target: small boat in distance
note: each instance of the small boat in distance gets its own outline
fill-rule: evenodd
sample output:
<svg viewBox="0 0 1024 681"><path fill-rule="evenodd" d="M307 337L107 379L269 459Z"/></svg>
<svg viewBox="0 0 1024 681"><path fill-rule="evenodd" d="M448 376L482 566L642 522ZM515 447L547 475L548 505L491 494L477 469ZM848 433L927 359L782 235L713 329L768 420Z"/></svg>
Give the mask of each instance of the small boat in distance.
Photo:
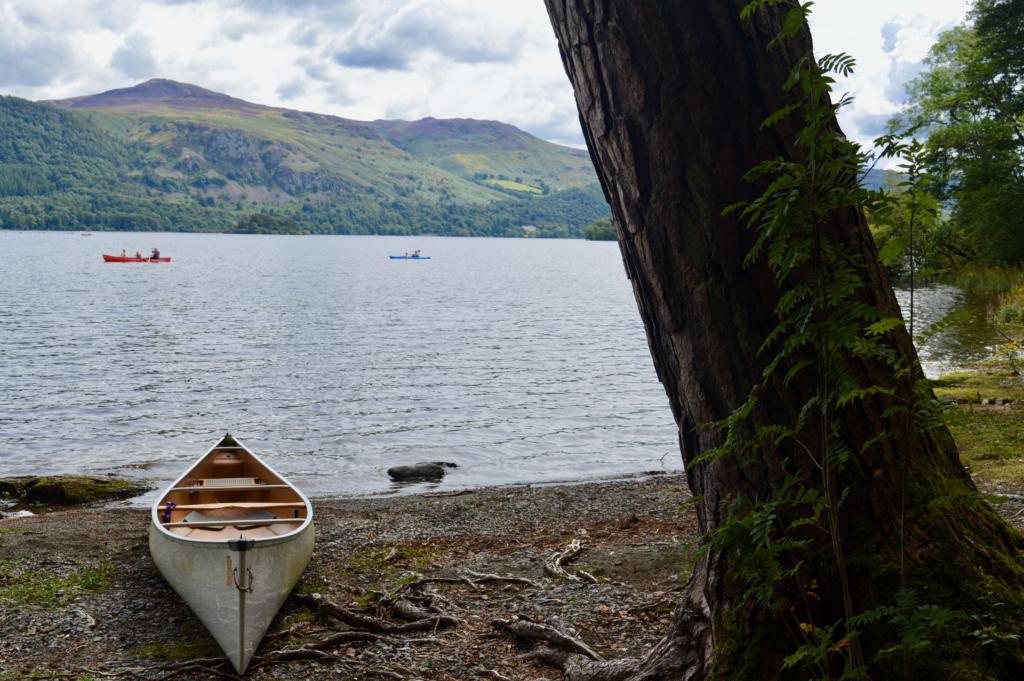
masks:
<svg viewBox="0 0 1024 681"><path fill-rule="evenodd" d="M421 255L421 251L418 249L411 252L406 252L402 255L390 255L388 259L396 259L419 260L426 260L430 259L430 256L425 256Z"/></svg>
<svg viewBox="0 0 1024 681"><path fill-rule="evenodd" d="M120 256L103 254L104 262L135 262L162 263L171 262L171 257L163 257L158 258L144 257Z"/></svg>
<svg viewBox="0 0 1024 681"><path fill-rule="evenodd" d="M152 505L149 538L150 553L159 571L209 630L239 674L243 673L270 624L301 575L313 552L314 536L311 504L302 492L288 482L238 440L228 433L170 486Z"/></svg>

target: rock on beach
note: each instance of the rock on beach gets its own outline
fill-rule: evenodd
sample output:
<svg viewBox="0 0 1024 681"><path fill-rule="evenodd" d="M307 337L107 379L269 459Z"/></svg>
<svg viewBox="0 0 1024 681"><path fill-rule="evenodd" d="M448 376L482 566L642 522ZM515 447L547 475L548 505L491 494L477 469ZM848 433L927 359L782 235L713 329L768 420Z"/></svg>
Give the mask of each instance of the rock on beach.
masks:
<svg viewBox="0 0 1024 681"><path fill-rule="evenodd" d="M398 482L439 481L447 474L447 468L456 468L457 464L449 462L420 462L415 464L396 466L388 469L387 473L392 480Z"/></svg>

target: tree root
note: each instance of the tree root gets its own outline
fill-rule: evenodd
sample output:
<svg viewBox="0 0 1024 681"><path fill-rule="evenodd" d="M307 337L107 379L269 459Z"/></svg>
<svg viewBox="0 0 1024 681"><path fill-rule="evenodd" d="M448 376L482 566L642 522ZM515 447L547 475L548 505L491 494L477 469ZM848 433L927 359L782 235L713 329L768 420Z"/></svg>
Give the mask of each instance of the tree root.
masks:
<svg viewBox="0 0 1024 681"><path fill-rule="evenodd" d="M495 582L504 582L527 585L536 588L540 588L537 583L526 578L511 576L504 576L486 573L479 573L467 570L464 574L458 577L422 577L403 585L396 590L395 595L431 584L465 584L477 590L479 584Z"/></svg>
<svg viewBox="0 0 1024 681"><path fill-rule="evenodd" d="M163 666L158 669L168 671L164 676L160 677L158 681L165 681L181 674L192 672L202 672L209 676L213 676L230 679L237 681L240 677L232 672L223 671L218 668L229 664L226 658L200 658Z"/></svg>
<svg viewBox="0 0 1024 681"><path fill-rule="evenodd" d="M558 648L587 657L592 660L601 660L600 655L581 640L550 626L520 619L510 620L495 619L490 623L494 627L507 632L518 638L544 641Z"/></svg>
<svg viewBox="0 0 1024 681"><path fill-rule="evenodd" d="M330 616L354 628L379 634L395 634L435 630L439 628L457 626L463 622L456 618L445 615L436 615L423 619L402 624L394 624L378 618L367 616L339 606L318 593L310 595L298 594L295 597L298 601L322 610Z"/></svg>
<svg viewBox="0 0 1024 681"><path fill-rule="evenodd" d="M591 584L597 584L598 580L595 576L588 572L581 570L569 572L563 566L576 558L582 551L582 543L578 538L573 538L567 547L560 552L556 552L544 563L544 573L550 577L561 578L573 582L587 582Z"/></svg>
<svg viewBox="0 0 1024 681"><path fill-rule="evenodd" d="M468 577L472 578L475 583L504 582L527 585L535 588L539 588L538 584L531 580L526 578L511 576L504 576L487 573L479 573L467 570L465 573Z"/></svg>
<svg viewBox="0 0 1024 681"><path fill-rule="evenodd" d="M623 681L636 673L639 667L639 659L629 658L607 661L595 661L579 654L547 648L541 648L524 655L521 659L543 663L561 670L565 676L566 681Z"/></svg>
<svg viewBox="0 0 1024 681"><path fill-rule="evenodd" d="M412 622L422 621L438 615L438 613L426 610L418 606L409 600L403 598L399 598L392 603L388 609L388 613L400 619Z"/></svg>

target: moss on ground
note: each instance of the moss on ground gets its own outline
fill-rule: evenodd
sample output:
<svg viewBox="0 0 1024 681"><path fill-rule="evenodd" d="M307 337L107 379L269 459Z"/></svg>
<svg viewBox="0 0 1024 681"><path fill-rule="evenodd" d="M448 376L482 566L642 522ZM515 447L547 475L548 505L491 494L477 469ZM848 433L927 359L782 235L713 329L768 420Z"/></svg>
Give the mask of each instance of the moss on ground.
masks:
<svg viewBox="0 0 1024 681"><path fill-rule="evenodd" d="M947 422L959 449L961 460L973 476L980 480L1011 485L1019 488L1024 487L1024 380L1019 376L1013 376L1005 365L993 365L982 371L958 372L945 375L931 383L938 397L957 401L959 405L947 412ZM1011 400L1014 404L994 405L981 405L976 402L986 400Z"/></svg>
<svg viewBox="0 0 1024 681"><path fill-rule="evenodd" d="M931 382L937 397L956 401L960 403L977 403L985 399L993 400L997 399L1010 400L1016 402L1024 400L1024 378L1012 375L1007 368L997 365L973 371L960 371L947 374Z"/></svg>
<svg viewBox="0 0 1024 681"><path fill-rule="evenodd" d="M335 576L345 583L369 582L379 589L387 588L390 582L405 576L410 572L416 572L424 570L432 565L438 558L436 551L426 547L414 545L381 545L367 548L354 554L333 570Z"/></svg>
<svg viewBox="0 0 1024 681"><path fill-rule="evenodd" d="M17 560L0 561L0 605L13 607L27 605L46 607L60 607L69 603L85 593L100 593L109 589L116 567L105 557L98 561L81 565L66 574L51 570L32 570L25 562Z"/></svg>
<svg viewBox="0 0 1024 681"><path fill-rule="evenodd" d="M995 407L968 405L955 408L948 415L948 425L958 446L962 463L967 467L972 476L985 481L1008 484L1018 488L1024 487L1024 406L1018 405Z"/></svg>
<svg viewBox="0 0 1024 681"><path fill-rule="evenodd" d="M6 496L25 503L65 506L82 504L106 500L127 498L144 493L149 487L137 481L108 477L74 476L59 476L0 478L0 496Z"/></svg>

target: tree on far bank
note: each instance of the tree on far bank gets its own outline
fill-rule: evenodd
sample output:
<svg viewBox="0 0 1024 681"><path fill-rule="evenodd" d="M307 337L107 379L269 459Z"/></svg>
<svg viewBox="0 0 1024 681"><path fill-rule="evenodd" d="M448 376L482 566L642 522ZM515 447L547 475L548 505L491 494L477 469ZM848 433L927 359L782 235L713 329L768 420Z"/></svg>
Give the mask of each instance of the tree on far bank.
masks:
<svg viewBox="0 0 1024 681"><path fill-rule="evenodd" d="M584 228L584 238L588 240L611 241L616 240L615 228L610 217L608 218L603 218L592 223Z"/></svg>
<svg viewBox="0 0 1024 681"><path fill-rule="evenodd" d="M895 122L898 127L911 129L915 134L927 136L928 160L941 196L951 204L951 223L971 240L981 260L991 263L1016 264L1024 263L1024 216L1019 207L1024 204L1024 0L976 0L967 22L942 34L925 61L927 70L908 86L910 109Z"/></svg>
<svg viewBox="0 0 1024 681"><path fill-rule="evenodd" d="M1024 540L986 505L961 464L948 429L941 423L866 224L848 148L814 62L803 10L795 3L758 0L760 10L741 20L745 0L677 1L545 0L575 94L584 132L608 201L657 370L678 427L680 448L705 548L663 640L642 658L600 663L566 653L546 656L575 681L624 679L1021 678L1024 664L1020 646ZM837 57L828 63L840 72L849 62ZM754 182L743 177L756 166Z"/></svg>

